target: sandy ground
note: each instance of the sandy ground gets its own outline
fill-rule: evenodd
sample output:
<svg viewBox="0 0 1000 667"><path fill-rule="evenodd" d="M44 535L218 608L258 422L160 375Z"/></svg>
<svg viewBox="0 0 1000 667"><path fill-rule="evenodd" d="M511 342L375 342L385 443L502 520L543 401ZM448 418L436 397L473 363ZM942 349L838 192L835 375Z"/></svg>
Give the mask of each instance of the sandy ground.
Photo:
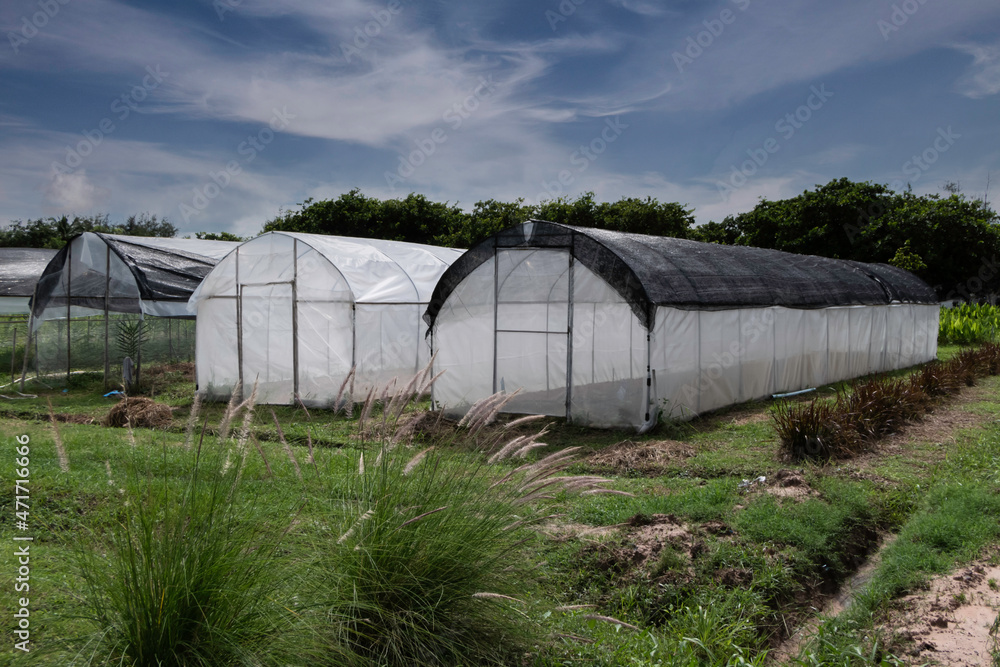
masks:
<svg viewBox="0 0 1000 667"><path fill-rule="evenodd" d="M979 561L956 571L950 575L934 579L927 590L907 596L900 601L900 608L892 616L885 630L894 631L899 641L908 644L908 653L914 664L963 665L993 665L991 651L996 644L991 632L1000 612L1000 567L990 565L985 561Z"/></svg>

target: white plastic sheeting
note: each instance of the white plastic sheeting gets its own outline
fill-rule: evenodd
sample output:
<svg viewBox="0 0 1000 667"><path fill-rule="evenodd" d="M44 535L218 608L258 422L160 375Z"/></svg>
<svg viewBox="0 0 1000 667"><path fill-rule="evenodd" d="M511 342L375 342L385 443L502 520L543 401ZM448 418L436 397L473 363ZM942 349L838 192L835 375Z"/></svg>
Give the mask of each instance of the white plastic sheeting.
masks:
<svg viewBox="0 0 1000 667"><path fill-rule="evenodd" d="M472 403L497 391L520 392L505 408L507 412L566 416L575 424L639 427L658 411L675 418L686 418L727 405L930 361L936 357L939 307L935 304L899 303L800 309L777 306L697 310L655 305L652 330L647 331L625 299L599 276L574 259L569 249L497 248L494 257L477 266L447 295L434 320L435 371L447 370L434 386L434 403L453 415L463 414Z"/></svg>
<svg viewBox="0 0 1000 667"><path fill-rule="evenodd" d="M258 382L258 403L289 404L298 396L307 406L330 407L346 375L355 366L354 396L362 399L370 386L413 375L429 361L429 347L423 338L426 328L420 318L439 277L463 252L458 250L391 241L281 232L271 232L243 244L218 263L191 297L188 310L197 313L197 343L196 364L199 389L212 399L227 399L239 381L247 388Z"/></svg>
<svg viewBox="0 0 1000 667"><path fill-rule="evenodd" d="M55 250L30 248L0 248L0 315L27 315L30 311L30 299L33 294L39 278L49 262L57 252Z"/></svg>

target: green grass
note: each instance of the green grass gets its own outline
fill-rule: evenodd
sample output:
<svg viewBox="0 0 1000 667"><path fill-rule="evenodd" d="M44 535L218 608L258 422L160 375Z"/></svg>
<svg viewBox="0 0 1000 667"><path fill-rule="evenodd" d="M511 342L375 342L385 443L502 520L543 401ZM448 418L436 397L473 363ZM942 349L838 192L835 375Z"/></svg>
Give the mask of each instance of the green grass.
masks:
<svg viewBox="0 0 1000 667"><path fill-rule="evenodd" d="M252 598L268 619L234 621L230 635L197 632L197 638L246 651L228 662L272 664L433 664L428 655L450 656L450 664L585 665L762 665L770 648L857 568L886 534L899 534L882 555L882 567L843 616L825 625L800 663L872 665L892 658L877 630L892 599L1000 541L995 523L1000 466L1000 403L988 398L1000 388L997 377L982 381L982 399L962 409L985 420L942 442L899 443L891 456L874 451L861 460L832 465L797 464L812 493L801 498L778 498L758 489L741 491L740 482L788 468L766 418L769 402L740 405L647 436L566 426L556 419L543 447L522 461L488 464L462 431L421 436L378 457L385 440L357 437L357 417L273 405L289 448L282 444L268 407L257 407L248 429L250 447L234 504L201 503L234 479L209 475L211 460L236 443L215 437L225 405L206 405L205 485L192 488L193 452L183 448L192 387L178 374L162 376L155 396L175 408L173 425L165 431L136 430L134 449L125 430L60 422L58 430L69 457L69 472L60 471L44 398L51 398L55 414L103 417L115 399L102 397L101 376L76 377L66 392L35 385L42 399L0 403L0 430L32 437L32 530L39 555L32 572L33 665L84 664L84 646L102 656L125 654L124 617L154 619L150 581L189 576L168 565L204 553L203 571L230 557L253 571L256 556L239 545L272 543L278 564L263 569L259 582L225 594ZM590 474L586 456L626 439L638 442L668 439L684 442L693 455L669 460L659 476L641 477L608 469L609 486L633 496L556 492L532 507L514 504L516 495L492 495L488 486L525 462L537 461L562 446L583 447L566 473ZM610 527L653 514L672 515L690 531L640 567L632 562L635 527L619 528L605 535L549 536L551 523ZM78 556L92 563L133 562L110 581L100 581L101 568L77 568ZM183 619L186 596L172 593L195 585L161 587L160 599ZM213 601L219 617L195 619L225 628L240 604ZM0 540L13 536L11 500L5 494L0 516ZM560 516L498 533L512 511L517 518ZM431 444L436 447L406 476L400 470ZM195 530L187 552L183 540L158 538ZM13 589L10 569L0 572L0 589ZM122 588L121 601L113 612L112 583ZM215 524L189 520L199 514L217 518ZM480 439L483 444L510 436L501 432ZM480 592L501 594L517 599L471 596ZM107 639L92 642L97 626ZM298 459L301 481L287 451Z"/></svg>

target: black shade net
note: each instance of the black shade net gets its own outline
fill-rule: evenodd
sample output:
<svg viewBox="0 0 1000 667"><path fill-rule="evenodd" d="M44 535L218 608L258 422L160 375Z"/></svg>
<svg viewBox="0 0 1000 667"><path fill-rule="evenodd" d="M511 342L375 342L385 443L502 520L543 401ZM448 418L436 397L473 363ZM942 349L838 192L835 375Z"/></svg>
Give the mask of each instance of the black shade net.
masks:
<svg viewBox="0 0 1000 667"><path fill-rule="evenodd" d="M629 304L643 326L650 330L656 305L696 310L716 310L746 307L782 306L792 308L818 308L854 305L882 305L895 302L936 304L936 294L926 283L905 270L882 264L871 264L743 246L721 245L668 237L651 236L569 226L543 221L531 221L498 233L473 247L447 270L438 283L423 319L431 326L448 296L465 277L503 248L567 248L575 258L614 288Z"/></svg>

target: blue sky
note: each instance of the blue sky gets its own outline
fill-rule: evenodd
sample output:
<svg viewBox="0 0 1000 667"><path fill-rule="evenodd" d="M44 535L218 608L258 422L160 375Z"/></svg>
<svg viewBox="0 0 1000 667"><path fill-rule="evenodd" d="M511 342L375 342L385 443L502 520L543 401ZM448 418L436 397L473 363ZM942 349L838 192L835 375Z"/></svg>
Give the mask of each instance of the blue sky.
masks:
<svg viewBox="0 0 1000 667"><path fill-rule="evenodd" d="M185 234L206 229L252 235L282 208L293 208L307 197L332 198L357 186L368 196L399 197L415 192L469 209L481 198L538 200L593 190L599 200L650 196L693 206L699 223L751 209L760 198L784 198L842 176L934 193L953 180L969 195L983 196L991 175L990 202L1000 198L1000 4L995 0L842 0L837 2L741 0L655 2L651 0L498 0L488 3L404 0L181 0L174 2L91 0L6 0L0 7L0 222L52 215L108 212L115 218L144 210L170 219Z"/></svg>

